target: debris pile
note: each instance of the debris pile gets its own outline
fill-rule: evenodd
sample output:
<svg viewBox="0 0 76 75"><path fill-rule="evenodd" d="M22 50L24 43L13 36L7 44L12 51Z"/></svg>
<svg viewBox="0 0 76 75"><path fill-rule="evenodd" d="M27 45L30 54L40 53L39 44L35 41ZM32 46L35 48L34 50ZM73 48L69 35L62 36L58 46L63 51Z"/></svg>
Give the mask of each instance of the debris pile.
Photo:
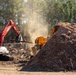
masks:
<svg viewBox="0 0 76 75"><path fill-rule="evenodd" d="M63 24L54 35L51 39L49 39L42 49L41 49L37 55L29 61L27 65L22 68L22 70L27 71L27 70L30 71L63 71L76 70L76 23L63 23Z"/></svg>
<svg viewBox="0 0 76 75"><path fill-rule="evenodd" d="M9 51L9 56L13 57L15 59L13 61L16 63L20 61L28 61L30 56L30 50L28 48L26 43L8 43L4 45L6 46L6 47Z"/></svg>

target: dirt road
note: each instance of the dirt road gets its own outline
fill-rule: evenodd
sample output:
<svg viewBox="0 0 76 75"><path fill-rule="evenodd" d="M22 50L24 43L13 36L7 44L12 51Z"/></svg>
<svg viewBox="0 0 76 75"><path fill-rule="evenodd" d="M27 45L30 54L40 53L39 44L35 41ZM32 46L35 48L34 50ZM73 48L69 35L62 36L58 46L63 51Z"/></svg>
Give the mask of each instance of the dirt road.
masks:
<svg viewBox="0 0 76 75"><path fill-rule="evenodd" d="M76 72L29 72L23 71L19 71L21 68L21 66L19 66L16 64L12 64L7 62L7 63L0 62L0 75L45 75L43 74L48 75L76 75Z"/></svg>
<svg viewBox="0 0 76 75"><path fill-rule="evenodd" d="M59 73L53 72L22 72L14 70L10 70L10 71L6 69L2 69L1 71L0 69L0 75L76 75L76 73L75 72L71 73L73 72L65 72L67 73L61 72L57 72Z"/></svg>

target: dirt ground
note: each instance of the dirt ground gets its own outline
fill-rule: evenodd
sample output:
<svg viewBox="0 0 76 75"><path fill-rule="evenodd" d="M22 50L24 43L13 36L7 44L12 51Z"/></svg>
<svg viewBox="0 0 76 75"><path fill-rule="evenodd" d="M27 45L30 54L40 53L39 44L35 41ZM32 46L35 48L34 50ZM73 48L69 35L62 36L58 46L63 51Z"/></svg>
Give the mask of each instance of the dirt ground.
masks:
<svg viewBox="0 0 76 75"><path fill-rule="evenodd" d="M5 62L1 61L0 64L0 75L45 75L43 74L48 75L76 75L76 72L31 72L25 71L21 71L19 70L23 67L19 65L22 65L20 64L12 64L12 62L3 61Z"/></svg>
<svg viewBox="0 0 76 75"><path fill-rule="evenodd" d="M6 46L7 48L10 51L10 55L13 56L15 59L14 61L0 61L0 75L44 75L45 74L45 75L76 75L76 72L62 72L61 70L60 72L46 72L46 71L45 72L44 71L42 72L40 71L38 72L38 71L36 71L34 72L34 71L20 71L26 65L26 60L27 60L27 58L29 58L29 51L28 48L27 49L25 47L26 47L25 44L20 47L20 45L19 44L12 44L12 45L7 44L8 46ZM23 46L25 49L23 49ZM20 47L20 48L19 47Z"/></svg>

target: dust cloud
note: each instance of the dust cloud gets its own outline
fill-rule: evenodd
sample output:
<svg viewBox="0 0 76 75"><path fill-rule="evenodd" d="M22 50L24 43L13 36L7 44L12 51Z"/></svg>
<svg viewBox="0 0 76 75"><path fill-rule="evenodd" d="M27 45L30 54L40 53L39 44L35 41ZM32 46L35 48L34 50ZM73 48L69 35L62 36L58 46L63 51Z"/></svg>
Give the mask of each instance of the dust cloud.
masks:
<svg viewBox="0 0 76 75"><path fill-rule="evenodd" d="M46 38L48 37L48 22L46 21L46 17L42 16L44 15L42 11L42 14L41 12L37 12L43 10L43 8L39 7L40 8L35 8L37 7L33 5L34 3L34 1L32 0L30 3L28 0L26 7L25 6L26 10L25 9L26 13L26 19L27 17L26 23L27 23L25 27L23 28L24 30L24 34L27 36L29 35L30 41L33 43L31 47L35 45L35 39L40 36L42 36ZM28 35L26 35L26 34L27 34ZM30 47L30 46L29 45L29 47Z"/></svg>
<svg viewBox="0 0 76 75"><path fill-rule="evenodd" d="M28 16L29 18L27 27L29 35L30 35L30 38L34 45L34 43L36 38L40 36L47 37L48 35L48 25L43 16L35 12L34 12Z"/></svg>

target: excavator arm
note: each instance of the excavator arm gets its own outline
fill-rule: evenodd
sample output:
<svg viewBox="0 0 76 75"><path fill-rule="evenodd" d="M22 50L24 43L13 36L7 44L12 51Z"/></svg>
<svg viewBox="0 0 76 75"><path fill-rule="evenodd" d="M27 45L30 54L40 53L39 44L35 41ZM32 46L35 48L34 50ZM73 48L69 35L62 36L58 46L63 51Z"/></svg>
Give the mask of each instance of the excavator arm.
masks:
<svg viewBox="0 0 76 75"><path fill-rule="evenodd" d="M19 36L20 33L17 27L13 21L11 19L9 23L9 24L6 25L0 34L0 46L2 46L4 41L4 39L7 34L12 27Z"/></svg>

